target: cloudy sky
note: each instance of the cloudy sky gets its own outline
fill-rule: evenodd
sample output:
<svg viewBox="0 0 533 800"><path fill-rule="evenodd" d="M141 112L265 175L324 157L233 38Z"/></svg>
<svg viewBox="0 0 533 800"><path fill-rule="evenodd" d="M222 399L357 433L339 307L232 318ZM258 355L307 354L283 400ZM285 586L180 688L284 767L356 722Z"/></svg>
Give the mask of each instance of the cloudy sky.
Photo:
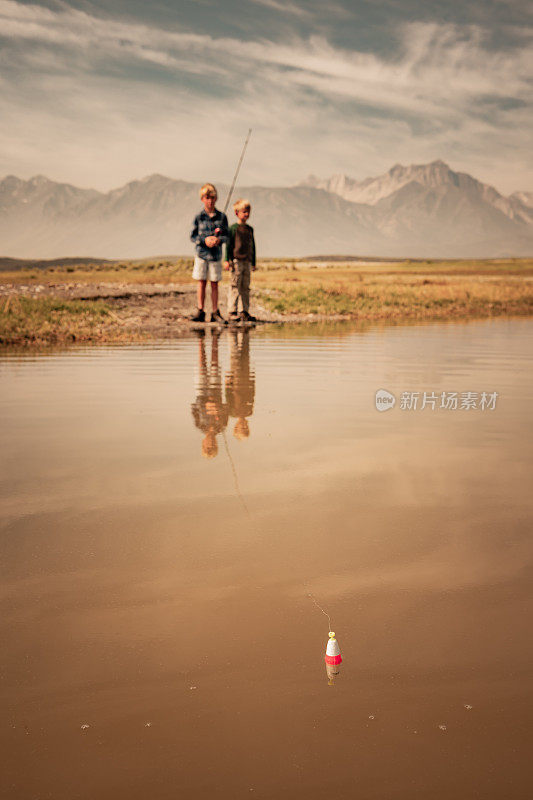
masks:
<svg viewBox="0 0 533 800"><path fill-rule="evenodd" d="M13 173L25 178L38 173L79 185L107 189L154 172L194 181L229 181L248 127L254 128L242 178L246 184L289 185L312 173L324 177L341 171L359 179L387 171L393 164L423 163L440 158L507 193L519 189L533 189L531 89L532 65L530 38L533 22L526 0L214 0L44 0L40 2L0 1L0 176Z"/></svg>

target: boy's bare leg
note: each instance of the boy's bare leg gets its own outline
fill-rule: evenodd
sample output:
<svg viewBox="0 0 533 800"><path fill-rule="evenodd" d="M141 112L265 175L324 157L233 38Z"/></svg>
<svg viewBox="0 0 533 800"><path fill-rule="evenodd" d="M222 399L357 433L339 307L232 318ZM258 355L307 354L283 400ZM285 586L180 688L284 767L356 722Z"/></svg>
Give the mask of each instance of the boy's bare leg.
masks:
<svg viewBox="0 0 533 800"><path fill-rule="evenodd" d="M218 281L211 281L211 289L212 311L215 312L218 308ZM204 287L204 300L205 298L205 285Z"/></svg>
<svg viewBox="0 0 533 800"><path fill-rule="evenodd" d="M198 308L203 310L204 309L206 290L206 286L207 280L199 280L197 288L197 300Z"/></svg>

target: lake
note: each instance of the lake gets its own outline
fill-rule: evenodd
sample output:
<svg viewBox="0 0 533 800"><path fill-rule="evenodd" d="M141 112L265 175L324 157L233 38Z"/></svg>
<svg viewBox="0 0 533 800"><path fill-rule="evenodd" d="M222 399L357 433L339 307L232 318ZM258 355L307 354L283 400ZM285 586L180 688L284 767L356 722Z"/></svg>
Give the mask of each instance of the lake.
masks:
<svg viewBox="0 0 533 800"><path fill-rule="evenodd" d="M357 798L390 799L531 798L532 441L533 322L528 318L401 326L265 326L248 332L225 330L159 344L83 348L41 353L6 352L0 357L2 449L2 705L3 797L103 800L149 798ZM324 660L330 615L343 658L338 675L327 675ZM376 407L378 389L386 399Z"/></svg>

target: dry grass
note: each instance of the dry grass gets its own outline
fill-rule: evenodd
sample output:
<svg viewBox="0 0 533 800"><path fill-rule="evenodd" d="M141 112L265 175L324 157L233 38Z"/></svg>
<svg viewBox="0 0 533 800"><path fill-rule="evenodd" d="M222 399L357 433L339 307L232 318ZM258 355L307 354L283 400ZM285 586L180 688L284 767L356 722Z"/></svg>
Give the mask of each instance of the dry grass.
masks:
<svg viewBox="0 0 533 800"><path fill-rule="evenodd" d="M330 270L306 269L282 273L256 273L255 286L261 290L261 301L270 310L283 314L294 313L339 314L368 319L403 318L435 318L500 314L531 314L533 309L532 280L511 275L498 273L487 275L482 269L476 274L470 267L464 274L429 273L417 274L409 269L392 275L386 272L364 272L335 268Z"/></svg>
<svg viewBox="0 0 533 800"><path fill-rule="evenodd" d="M533 277L533 259L529 259L392 261L311 261L303 259L261 259L253 281L260 286L295 281L315 283L321 279L326 283L338 281L342 283L377 278L382 281L397 280L399 276L425 277L432 278L436 276L467 276L504 278L509 277ZM27 268L11 271L0 271L0 283L18 285L49 285L75 282L84 284L105 283L192 283L193 258L156 258L103 264L68 266L51 266L44 268Z"/></svg>
<svg viewBox="0 0 533 800"><path fill-rule="evenodd" d="M533 313L533 259L505 259L485 261L368 262L308 261L293 259L266 259L260 262L252 280L254 296L269 313L281 315L297 315L344 316L361 322L383 320L395 323L412 320L453 319L502 315L525 315ZM100 300L65 300L53 295L61 293L68 298L70 289L99 284L192 284L192 259L161 258L101 265L51 266L43 269L29 268L0 274L0 280L9 298L0 300L0 344L82 341L126 341L144 339L148 334L142 313L127 326L122 325L108 304ZM42 296L26 297L37 284L44 287Z"/></svg>
<svg viewBox="0 0 533 800"><path fill-rule="evenodd" d="M67 342L123 341L128 339L117 318L108 306L102 301L87 302L76 300L64 300L51 297L29 298L22 296L9 296L0 307L0 345L34 345Z"/></svg>
<svg viewBox="0 0 533 800"><path fill-rule="evenodd" d="M156 258L133 261L121 261L110 264L87 264L68 266L51 266L44 268L25 268L18 270L0 272L0 280L1 284L26 285L50 285L76 282L81 284L110 283L130 283L143 284L183 282L192 281L191 273L193 262L192 258L161 259Z"/></svg>

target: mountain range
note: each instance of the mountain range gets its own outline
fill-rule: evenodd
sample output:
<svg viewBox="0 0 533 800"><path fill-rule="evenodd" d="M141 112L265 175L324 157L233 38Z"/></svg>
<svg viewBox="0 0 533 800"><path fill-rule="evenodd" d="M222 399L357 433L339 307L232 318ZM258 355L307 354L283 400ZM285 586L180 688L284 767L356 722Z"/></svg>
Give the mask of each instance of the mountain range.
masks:
<svg viewBox="0 0 533 800"><path fill-rule="evenodd" d="M359 181L342 174L324 180L311 175L298 185L289 187L238 186L233 198L247 196L253 205L250 223L254 226L260 256L302 256L316 254L426 258L439 258L529 256L533 254L533 193L524 190L504 197L496 189L438 160L424 165L394 166L384 175ZM189 235L191 220L200 208L197 184L155 174L105 193L53 181L41 175L25 180L9 175L0 181L0 255L22 258L52 258L70 256L137 258L163 254L186 254L192 251ZM222 207L228 187L218 184Z"/></svg>

